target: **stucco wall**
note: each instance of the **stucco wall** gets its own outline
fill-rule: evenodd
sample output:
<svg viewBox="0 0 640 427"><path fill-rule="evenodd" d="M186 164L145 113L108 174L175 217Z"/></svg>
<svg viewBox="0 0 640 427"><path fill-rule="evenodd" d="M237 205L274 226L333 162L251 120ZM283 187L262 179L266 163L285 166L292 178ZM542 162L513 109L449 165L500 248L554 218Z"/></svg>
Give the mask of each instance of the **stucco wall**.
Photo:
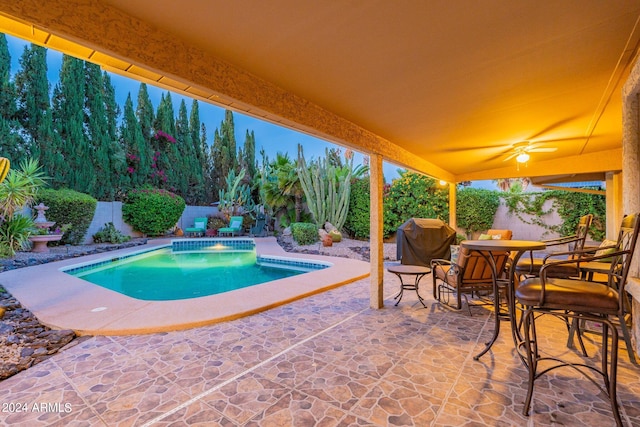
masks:
<svg viewBox="0 0 640 427"><path fill-rule="evenodd" d="M528 224L522 221L515 215L509 214L507 207L501 202L494 220L492 229L510 229L513 233L513 239L530 240L536 240L552 238L558 235L550 233L542 227ZM140 233L135 232L122 218L122 202L98 202L94 216L85 238L85 243L91 243L93 235L108 222L113 222L116 229L127 235L139 237ZM193 226L195 217L204 217L214 215L218 213L217 207L211 206L187 206L176 225L182 229ZM544 222L549 225L555 225L560 224L561 220L557 213L553 212L544 217ZM529 220L531 216L523 215L524 220ZM544 205L546 211L550 206Z"/></svg>
<svg viewBox="0 0 640 427"><path fill-rule="evenodd" d="M131 226L125 223L122 217L122 202L98 202L93 219L85 236L85 243L93 243L92 236L107 223L112 222L117 230L121 231L123 234L139 238L141 234L133 230ZM217 208L212 206L187 206L177 223L178 227L184 228L193 226L195 217L205 217L218 213Z"/></svg>

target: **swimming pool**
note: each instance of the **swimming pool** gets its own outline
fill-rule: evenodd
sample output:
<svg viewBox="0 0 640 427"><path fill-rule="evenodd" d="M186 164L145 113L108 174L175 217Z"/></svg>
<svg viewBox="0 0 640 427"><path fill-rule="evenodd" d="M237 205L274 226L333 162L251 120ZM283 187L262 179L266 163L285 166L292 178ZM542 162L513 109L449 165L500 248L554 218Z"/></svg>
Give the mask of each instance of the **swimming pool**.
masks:
<svg viewBox="0 0 640 427"><path fill-rule="evenodd" d="M91 255L1 272L0 283L44 324L55 329L72 329L79 335L126 335L183 330L207 325L247 316L346 285L369 276L370 263L347 258L285 252L274 237L254 238L257 254L262 257L276 259L282 263L292 263L304 266L308 262L324 263L327 268L218 294L202 297L168 301L143 301L105 288L64 272L72 268L110 261L114 259L171 245L173 239L153 239L143 246L132 248L124 248L111 252ZM354 302L363 301L354 288Z"/></svg>
<svg viewBox="0 0 640 427"><path fill-rule="evenodd" d="M87 264L71 266L62 270L63 272L130 297L147 301L168 301L195 298L222 293L285 278L328 267L330 264L322 262L257 255L253 239L197 239L195 240L179 240L158 249L136 252L125 256L105 259Z"/></svg>

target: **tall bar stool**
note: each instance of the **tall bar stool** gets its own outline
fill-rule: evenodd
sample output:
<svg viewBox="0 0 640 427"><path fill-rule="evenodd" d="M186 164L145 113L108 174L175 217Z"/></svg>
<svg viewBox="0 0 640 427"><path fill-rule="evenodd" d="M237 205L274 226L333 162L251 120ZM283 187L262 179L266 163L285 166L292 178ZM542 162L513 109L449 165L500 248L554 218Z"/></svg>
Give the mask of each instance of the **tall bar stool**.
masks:
<svg viewBox="0 0 640 427"><path fill-rule="evenodd" d="M557 368L568 366L572 367L587 377L603 391L609 398L613 414L617 425L622 426L616 394L616 387L618 351L618 330L610 318L615 318L623 324L625 311L625 287L640 228L639 213L624 217L620 227L616 251L610 254L550 262L543 265L538 277L529 278L521 282L515 291L516 301L524 307L522 334L525 342L518 349L526 353L526 362L529 373L527 394L523 411L524 415L528 416L531 404L535 381L544 374ZM550 314L558 317L592 321L602 324L602 333L601 368L584 363L571 363L555 357L543 357L539 351L539 343L536 333L536 323L543 314ZM549 273L559 266L572 263L595 261L609 256L613 257L606 284L580 279L553 278ZM556 363L538 372L538 364L543 361ZM603 386L597 381L598 375L603 382ZM611 334L611 349L609 349L609 334Z"/></svg>

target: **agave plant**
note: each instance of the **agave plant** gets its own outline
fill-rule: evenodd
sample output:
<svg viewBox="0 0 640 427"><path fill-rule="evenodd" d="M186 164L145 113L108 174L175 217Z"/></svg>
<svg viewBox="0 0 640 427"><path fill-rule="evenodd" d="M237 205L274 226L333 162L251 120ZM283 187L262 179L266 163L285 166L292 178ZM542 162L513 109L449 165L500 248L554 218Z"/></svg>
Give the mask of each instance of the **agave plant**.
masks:
<svg viewBox="0 0 640 427"><path fill-rule="evenodd" d="M0 184L0 256L13 256L17 250L23 249L28 246L28 239L34 228L34 223L32 219L17 213L25 207L33 204L39 188L45 185L45 178L36 160L22 161L18 170L11 169Z"/></svg>
<svg viewBox="0 0 640 427"><path fill-rule="evenodd" d="M16 251L27 249L30 244L28 237L32 234L35 225L33 219L29 217L21 215L16 215L9 219L4 221L0 226L0 254L7 257L11 257L14 256Z"/></svg>
<svg viewBox="0 0 640 427"><path fill-rule="evenodd" d="M30 206L34 202L38 189L45 185L46 179L44 175L41 171L37 160L32 159L21 162L19 170L11 169L2 183L0 183L0 216L5 220L9 220L14 217L15 212L20 210L26 206Z"/></svg>

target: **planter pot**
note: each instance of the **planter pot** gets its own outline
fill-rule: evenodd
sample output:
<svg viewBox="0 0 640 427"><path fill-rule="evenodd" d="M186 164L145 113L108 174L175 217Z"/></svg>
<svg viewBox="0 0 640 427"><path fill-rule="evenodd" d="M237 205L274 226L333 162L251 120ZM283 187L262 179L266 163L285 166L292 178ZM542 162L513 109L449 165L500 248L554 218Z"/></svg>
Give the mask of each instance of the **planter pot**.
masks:
<svg viewBox="0 0 640 427"><path fill-rule="evenodd" d="M324 247L328 247L332 246L333 242L333 240L330 235L324 235L322 239L322 243Z"/></svg>

